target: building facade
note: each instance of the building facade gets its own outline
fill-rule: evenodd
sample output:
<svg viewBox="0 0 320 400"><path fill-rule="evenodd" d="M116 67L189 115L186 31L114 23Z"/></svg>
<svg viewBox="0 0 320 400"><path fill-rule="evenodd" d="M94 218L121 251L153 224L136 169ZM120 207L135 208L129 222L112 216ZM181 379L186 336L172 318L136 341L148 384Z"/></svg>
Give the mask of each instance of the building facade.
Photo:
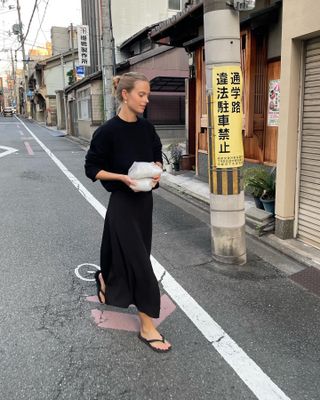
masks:
<svg viewBox="0 0 320 400"><path fill-rule="evenodd" d="M79 136L88 140L90 140L94 131L103 123L103 98L102 75L100 70L67 87L65 91L67 105L67 132L73 136Z"/></svg>
<svg viewBox="0 0 320 400"><path fill-rule="evenodd" d="M320 248L320 205L319 201L320 191L320 17L320 3L309 0L300 1L296 0L284 0L283 5L283 17L281 63L281 100L278 151L276 210L276 234L283 239L295 237L314 246Z"/></svg>
<svg viewBox="0 0 320 400"><path fill-rule="evenodd" d="M182 49L171 47L158 45L151 41L148 34L154 25L152 25L141 30L125 41L120 47L121 54L125 57L124 61L117 64L117 73L120 74L131 71L142 73L149 79L151 90L149 102L144 114L145 118L155 125L163 143L177 143L186 141L185 116L185 82L188 76L188 60L187 53Z"/></svg>
<svg viewBox="0 0 320 400"><path fill-rule="evenodd" d="M149 0L128 1L126 0L111 1L111 9L113 33L115 44L115 48L116 62L122 62L125 58L121 52L120 47L122 43L139 31L150 25L166 19L176 14L185 7L185 3L191 3L184 0L159 0L152 2ZM81 0L82 14L82 23L89 26L91 62L91 66L86 68L86 75L96 72L101 70L101 43L102 31L100 11L101 7L101 0Z"/></svg>
<svg viewBox="0 0 320 400"><path fill-rule="evenodd" d="M57 92L65 89L69 84L68 71L71 71L73 67L73 62L77 57L77 51L68 51L68 52L50 57L36 63L33 70L31 70L29 80L29 89L31 94L29 97L31 113L31 117L39 121L45 121L48 126L55 126L58 120L57 113L57 98L60 99L60 93L57 97ZM65 124L60 121L59 128L63 129ZM61 115L59 117L61 120Z"/></svg>
<svg viewBox="0 0 320 400"><path fill-rule="evenodd" d="M244 81L244 93L243 138L246 161L271 165L276 165L278 119L274 118L271 125L268 113L268 94L271 83L279 85L280 72L281 38L281 1L258 0L256 9L252 12L241 13L240 25L241 63ZM203 3L202 1L190 6L175 17L161 23L151 31L151 37L155 42L169 46L182 47L189 53L188 106L188 152L195 155L196 163L196 172L200 177L208 178L208 147L206 89L204 34L203 9Z"/></svg>

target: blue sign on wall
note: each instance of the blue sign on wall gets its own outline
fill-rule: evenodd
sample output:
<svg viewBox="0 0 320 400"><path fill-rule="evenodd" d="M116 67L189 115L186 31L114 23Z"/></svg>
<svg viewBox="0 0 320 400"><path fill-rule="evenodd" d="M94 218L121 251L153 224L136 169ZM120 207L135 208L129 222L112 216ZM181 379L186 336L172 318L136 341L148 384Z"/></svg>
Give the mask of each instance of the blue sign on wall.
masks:
<svg viewBox="0 0 320 400"><path fill-rule="evenodd" d="M83 78L85 75L85 70L84 66L76 66L76 73L77 77Z"/></svg>

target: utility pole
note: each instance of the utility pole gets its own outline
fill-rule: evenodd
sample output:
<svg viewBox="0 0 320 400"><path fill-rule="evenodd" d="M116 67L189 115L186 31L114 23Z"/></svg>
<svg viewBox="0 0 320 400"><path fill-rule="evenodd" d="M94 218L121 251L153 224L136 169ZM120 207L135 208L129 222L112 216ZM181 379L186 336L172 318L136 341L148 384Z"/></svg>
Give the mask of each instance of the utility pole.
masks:
<svg viewBox="0 0 320 400"><path fill-rule="evenodd" d="M70 26L71 32L71 43L72 55L73 71L73 75L75 82L76 80L76 72L75 63L74 46L74 32L73 25L71 22Z"/></svg>
<svg viewBox="0 0 320 400"><path fill-rule="evenodd" d="M62 78L62 95L63 101L64 115L65 121L61 123L61 128L59 129L65 129L67 126L67 99L65 95L65 77L64 58L63 53L61 53L60 55L60 59ZM61 111L62 117L63 119L63 114Z"/></svg>
<svg viewBox="0 0 320 400"><path fill-rule="evenodd" d="M12 49L10 49L11 58L12 68L12 73L13 87L13 91L14 105L17 110L17 102L16 79L15 67L14 63L14 59Z"/></svg>
<svg viewBox="0 0 320 400"><path fill-rule="evenodd" d="M210 194L210 207L212 254L216 260L225 264L243 265L246 261L245 220L244 194L241 176L241 168L244 162L242 136L242 77L240 69L240 35L239 12L232 7L241 8L248 0L230 1L228 5L226 0L204 0L204 25L207 99L208 109L208 143Z"/></svg>
<svg viewBox="0 0 320 400"><path fill-rule="evenodd" d="M20 5L19 0L16 0L17 4L18 17L19 21L19 29L20 39L22 50L23 62L24 80L24 84L23 105L23 113L25 116L27 112L26 107L27 101L28 81L26 58L24 42L24 38L22 26L21 13L21 9Z"/></svg>
<svg viewBox="0 0 320 400"><path fill-rule="evenodd" d="M100 7L102 27L101 43L102 63L102 77L103 83L104 105L104 115L105 121L113 117L115 113L115 100L112 94L112 79L115 74L114 46L114 41L112 29L111 4L111 0L100 0Z"/></svg>

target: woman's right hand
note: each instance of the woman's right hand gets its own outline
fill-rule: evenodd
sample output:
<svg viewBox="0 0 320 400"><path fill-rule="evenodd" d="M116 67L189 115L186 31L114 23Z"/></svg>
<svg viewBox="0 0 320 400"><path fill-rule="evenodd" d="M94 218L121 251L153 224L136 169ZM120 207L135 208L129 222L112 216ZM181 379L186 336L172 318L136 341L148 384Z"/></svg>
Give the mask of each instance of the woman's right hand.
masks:
<svg viewBox="0 0 320 400"><path fill-rule="evenodd" d="M128 187L133 186L136 184L136 180L135 180L131 178L127 175L123 175L121 181L122 179L122 182L128 186Z"/></svg>

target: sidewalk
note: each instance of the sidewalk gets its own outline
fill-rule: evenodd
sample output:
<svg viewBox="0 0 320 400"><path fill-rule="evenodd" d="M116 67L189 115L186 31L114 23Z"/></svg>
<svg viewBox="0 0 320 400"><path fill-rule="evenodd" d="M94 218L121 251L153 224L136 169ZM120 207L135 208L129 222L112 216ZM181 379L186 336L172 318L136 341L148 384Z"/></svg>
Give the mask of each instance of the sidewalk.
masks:
<svg viewBox="0 0 320 400"><path fill-rule="evenodd" d="M320 250L319 250L296 239L281 240L273 234L271 233L259 237L254 229L253 229L246 225L246 233L269 246L290 257L296 261L308 267L312 267L320 270ZM194 172L190 171L180 171L176 175L164 172L161 179L161 186L166 189L172 191L180 197L190 197L196 199L206 207L208 207L210 203L210 196L208 183L202 181L195 176ZM245 196L245 208L246 212L251 208L256 206L252 198Z"/></svg>

